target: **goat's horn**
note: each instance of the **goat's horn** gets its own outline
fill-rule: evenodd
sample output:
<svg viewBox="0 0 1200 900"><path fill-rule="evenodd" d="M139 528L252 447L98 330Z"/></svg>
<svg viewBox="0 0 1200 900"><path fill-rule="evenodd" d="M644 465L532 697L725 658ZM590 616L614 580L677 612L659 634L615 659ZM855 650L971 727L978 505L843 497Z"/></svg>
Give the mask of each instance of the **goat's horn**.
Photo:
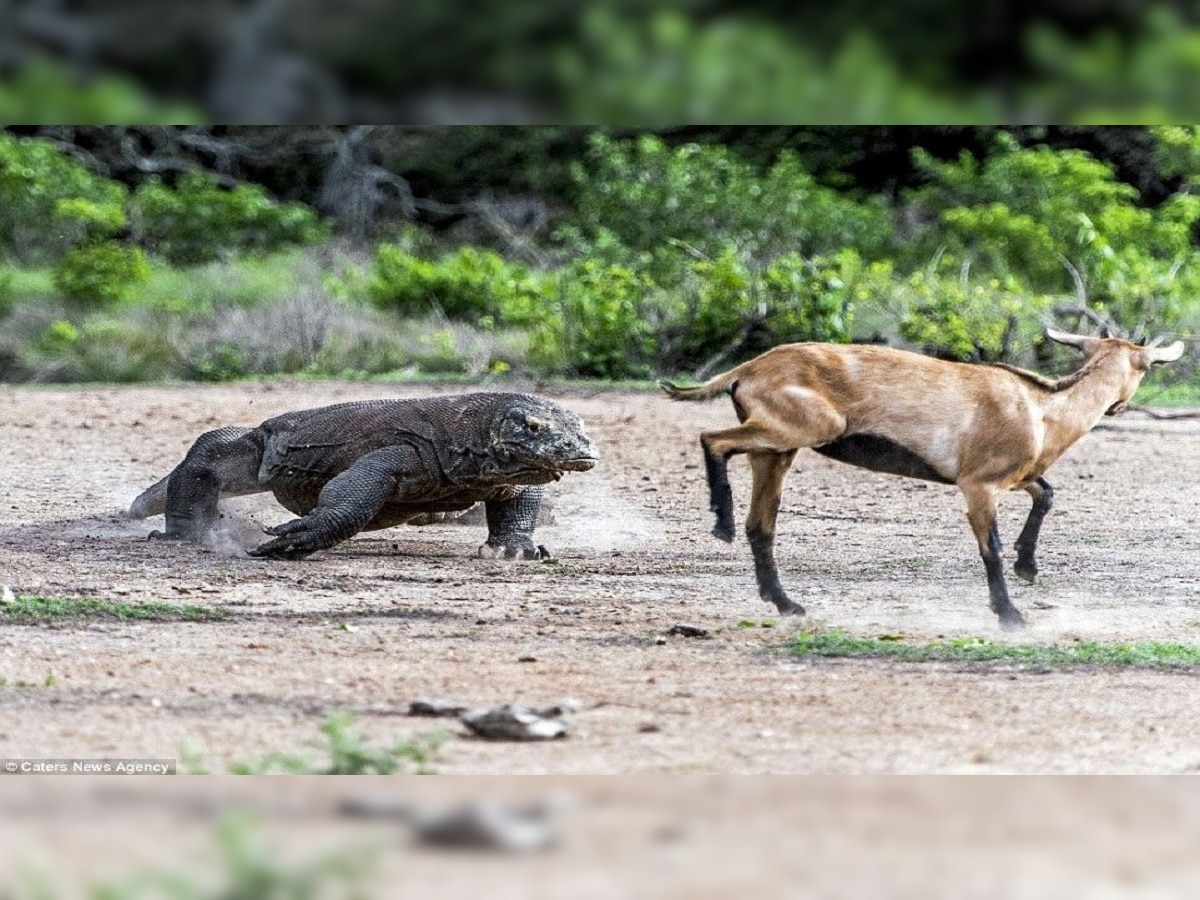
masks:
<svg viewBox="0 0 1200 900"><path fill-rule="evenodd" d="M1046 328L1045 333L1047 337L1056 342L1079 349L1086 354L1095 346L1098 339L1087 336L1073 334L1057 331L1051 328Z"/></svg>
<svg viewBox="0 0 1200 900"><path fill-rule="evenodd" d="M1165 363L1177 360L1182 356L1186 345L1178 340L1166 347L1147 347L1142 351L1143 359L1147 366L1159 363Z"/></svg>

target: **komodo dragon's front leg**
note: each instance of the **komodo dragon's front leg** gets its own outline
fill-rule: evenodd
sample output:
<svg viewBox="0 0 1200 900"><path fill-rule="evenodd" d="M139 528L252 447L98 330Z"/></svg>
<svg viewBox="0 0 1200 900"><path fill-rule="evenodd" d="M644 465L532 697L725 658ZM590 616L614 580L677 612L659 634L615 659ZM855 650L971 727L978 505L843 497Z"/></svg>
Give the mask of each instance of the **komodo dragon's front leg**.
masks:
<svg viewBox="0 0 1200 900"><path fill-rule="evenodd" d="M550 556L546 548L533 545L532 535L545 489L542 485L524 486L513 496L507 496L502 499L488 500L485 504L488 532L487 542L479 548L479 556L484 557L515 559L540 559Z"/></svg>
<svg viewBox="0 0 1200 900"><path fill-rule="evenodd" d="M320 492L316 505L309 514L274 527L263 529L276 538L249 551L250 556L281 559L298 559L342 542L365 528L388 502L418 501L437 487L437 478L422 461L416 450L406 445L381 449L362 456L353 465L326 483Z"/></svg>

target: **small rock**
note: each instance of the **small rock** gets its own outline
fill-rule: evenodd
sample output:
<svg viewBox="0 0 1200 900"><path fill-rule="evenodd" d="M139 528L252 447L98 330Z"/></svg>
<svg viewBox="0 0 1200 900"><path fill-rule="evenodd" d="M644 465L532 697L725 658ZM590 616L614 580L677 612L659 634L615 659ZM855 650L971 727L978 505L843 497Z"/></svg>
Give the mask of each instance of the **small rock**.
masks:
<svg viewBox="0 0 1200 900"><path fill-rule="evenodd" d="M499 707L477 709L462 715L460 719L467 728L480 737L490 740L531 741L565 738L567 734L567 725L560 718L538 714L546 710L536 711L526 706L515 704L507 704Z"/></svg>
<svg viewBox="0 0 1200 900"><path fill-rule="evenodd" d="M709 630L699 626L687 624L676 624L669 629L667 634L693 638L706 638L712 636Z"/></svg>
<svg viewBox="0 0 1200 900"><path fill-rule="evenodd" d="M531 711L536 715L546 718L557 718L569 714L578 712L582 710L584 705L581 701L573 698L566 698L555 704L534 708Z"/></svg>
<svg viewBox="0 0 1200 900"><path fill-rule="evenodd" d="M475 802L459 808L419 816L413 823L414 833L420 843L447 848L525 852L547 849L556 843L558 834L555 808L549 804L532 804L516 807L506 807L493 803Z"/></svg>
<svg viewBox="0 0 1200 900"><path fill-rule="evenodd" d="M663 729L656 723L650 722L640 723L637 729L639 733L649 734L650 733L659 733Z"/></svg>
<svg viewBox="0 0 1200 900"><path fill-rule="evenodd" d="M537 662L537 657L530 655L525 655L518 657L517 662L522 663L532 663Z"/></svg>
<svg viewBox="0 0 1200 900"><path fill-rule="evenodd" d="M409 704L408 716L433 717L458 717L467 711L467 707L459 702L442 698L416 700Z"/></svg>
<svg viewBox="0 0 1200 900"><path fill-rule="evenodd" d="M667 645L667 637L660 635L655 637L654 644L657 646Z"/></svg>

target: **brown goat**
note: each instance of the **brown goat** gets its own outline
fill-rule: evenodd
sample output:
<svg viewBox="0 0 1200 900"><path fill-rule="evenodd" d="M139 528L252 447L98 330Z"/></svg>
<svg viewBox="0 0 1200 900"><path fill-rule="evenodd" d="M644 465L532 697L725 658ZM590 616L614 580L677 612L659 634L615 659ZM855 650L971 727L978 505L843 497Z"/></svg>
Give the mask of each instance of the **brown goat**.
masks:
<svg viewBox="0 0 1200 900"><path fill-rule="evenodd" d="M698 386L684 389L663 381L662 387L673 400L699 401L730 393L740 425L701 434L717 537L731 543L735 527L726 461L735 454L748 453L754 482L746 532L752 550L760 595L783 613L804 614L803 607L789 599L780 583L774 555L774 534L784 479L799 448L811 448L826 456L864 468L958 486L966 498L967 514L986 568L991 606L1005 629L1021 628L1025 619L1008 598L995 513L1001 492L1019 489L1029 492L1034 503L1016 544L1015 574L1031 583L1036 577L1035 549L1042 521L1052 504L1053 490L1043 476L1049 466L1103 417L1123 411L1151 365L1177 360L1185 350L1182 341L1165 348L1143 347L1121 339L1093 338L1047 330L1047 337L1082 351L1086 361L1077 372L1056 380L1011 366L954 363L888 347L810 343L781 345Z"/></svg>

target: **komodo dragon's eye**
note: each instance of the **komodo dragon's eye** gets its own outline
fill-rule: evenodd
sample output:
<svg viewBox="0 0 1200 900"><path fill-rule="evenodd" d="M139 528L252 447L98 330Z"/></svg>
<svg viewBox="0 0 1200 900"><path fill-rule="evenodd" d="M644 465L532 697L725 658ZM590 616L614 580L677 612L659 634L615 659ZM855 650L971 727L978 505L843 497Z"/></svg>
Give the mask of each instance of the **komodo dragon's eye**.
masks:
<svg viewBox="0 0 1200 900"><path fill-rule="evenodd" d="M530 432L535 434L539 433L542 429L550 427L548 422L531 416L526 416L525 423Z"/></svg>

